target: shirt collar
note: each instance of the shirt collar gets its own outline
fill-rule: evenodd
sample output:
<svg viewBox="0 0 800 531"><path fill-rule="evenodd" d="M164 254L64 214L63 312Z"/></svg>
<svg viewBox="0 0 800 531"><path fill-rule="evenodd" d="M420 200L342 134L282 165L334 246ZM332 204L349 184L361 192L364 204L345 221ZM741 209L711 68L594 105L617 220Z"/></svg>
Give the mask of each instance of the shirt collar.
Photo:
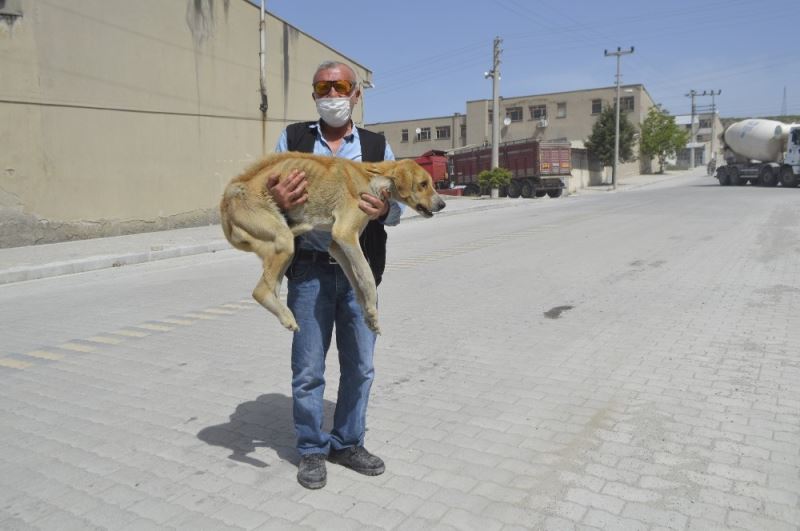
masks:
<svg viewBox="0 0 800 531"><path fill-rule="evenodd" d="M351 143L355 141L360 141L360 139L356 125L353 122L351 130L351 133L344 137L345 142ZM318 139L322 140L321 127L321 119L316 122L310 124L309 127L315 130Z"/></svg>

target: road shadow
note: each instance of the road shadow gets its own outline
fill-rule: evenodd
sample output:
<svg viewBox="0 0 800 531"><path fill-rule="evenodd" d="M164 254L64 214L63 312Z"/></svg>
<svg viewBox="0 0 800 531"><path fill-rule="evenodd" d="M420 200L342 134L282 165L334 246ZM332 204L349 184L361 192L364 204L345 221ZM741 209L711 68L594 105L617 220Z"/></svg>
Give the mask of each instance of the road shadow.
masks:
<svg viewBox="0 0 800 531"><path fill-rule="evenodd" d="M232 452L228 459L260 468L270 465L249 455L260 447L273 448L281 459L296 464L299 459L295 447L295 433L292 416L292 398L283 394L273 393L258 396L255 400L239 404L226 423L207 427L198 432L197 438L210 445L226 448ZM332 418L334 403L324 400L324 418Z"/></svg>

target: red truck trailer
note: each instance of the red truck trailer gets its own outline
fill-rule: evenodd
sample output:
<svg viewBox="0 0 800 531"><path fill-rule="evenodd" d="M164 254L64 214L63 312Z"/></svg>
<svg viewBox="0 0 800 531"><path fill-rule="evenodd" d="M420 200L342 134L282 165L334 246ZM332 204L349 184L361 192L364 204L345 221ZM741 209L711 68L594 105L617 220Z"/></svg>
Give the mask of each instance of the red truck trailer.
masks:
<svg viewBox="0 0 800 531"><path fill-rule="evenodd" d="M442 183L448 183L447 160L446 151L434 150L429 150L414 160L430 174L436 188L446 188Z"/></svg>
<svg viewBox="0 0 800 531"><path fill-rule="evenodd" d="M542 142L531 139L500 143L499 150L499 166L509 170L512 174L512 181L505 190L501 190L501 195L506 192L509 197L515 198L521 196L526 198L543 196L560 197L564 187L563 176L569 176L571 172L571 150L569 142ZM481 171L491 169L491 146L474 148L455 149L449 157L449 175L453 186L463 186L465 195L489 194L489 190L482 190L478 182L478 175Z"/></svg>

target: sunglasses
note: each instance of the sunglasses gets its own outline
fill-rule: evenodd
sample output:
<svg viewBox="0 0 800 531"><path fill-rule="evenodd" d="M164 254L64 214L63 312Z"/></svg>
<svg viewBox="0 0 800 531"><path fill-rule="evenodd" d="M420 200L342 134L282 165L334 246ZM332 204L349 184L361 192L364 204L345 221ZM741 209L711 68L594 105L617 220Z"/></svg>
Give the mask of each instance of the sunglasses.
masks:
<svg viewBox="0 0 800 531"><path fill-rule="evenodd" d="M336 80L334 81L317 81L312 84L315 94L319 96L324 96L328 94L333 86L338 94L350 94L355 87L355 82L347 80Z"/></svg>

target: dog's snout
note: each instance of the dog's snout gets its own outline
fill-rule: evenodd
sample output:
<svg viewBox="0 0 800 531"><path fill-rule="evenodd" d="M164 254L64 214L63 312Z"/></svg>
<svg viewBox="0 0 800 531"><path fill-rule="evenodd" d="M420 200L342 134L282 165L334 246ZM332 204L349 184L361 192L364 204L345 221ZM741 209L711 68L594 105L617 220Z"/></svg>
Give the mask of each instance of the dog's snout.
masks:
<svg viewBox="0 0 800 531"><path fill-rule="evenodd" d="M437 212L440 211L445 208L446 204L444 200L439 196L437 196L435 201L434 204L434 208L433 210Z"/></svg>

